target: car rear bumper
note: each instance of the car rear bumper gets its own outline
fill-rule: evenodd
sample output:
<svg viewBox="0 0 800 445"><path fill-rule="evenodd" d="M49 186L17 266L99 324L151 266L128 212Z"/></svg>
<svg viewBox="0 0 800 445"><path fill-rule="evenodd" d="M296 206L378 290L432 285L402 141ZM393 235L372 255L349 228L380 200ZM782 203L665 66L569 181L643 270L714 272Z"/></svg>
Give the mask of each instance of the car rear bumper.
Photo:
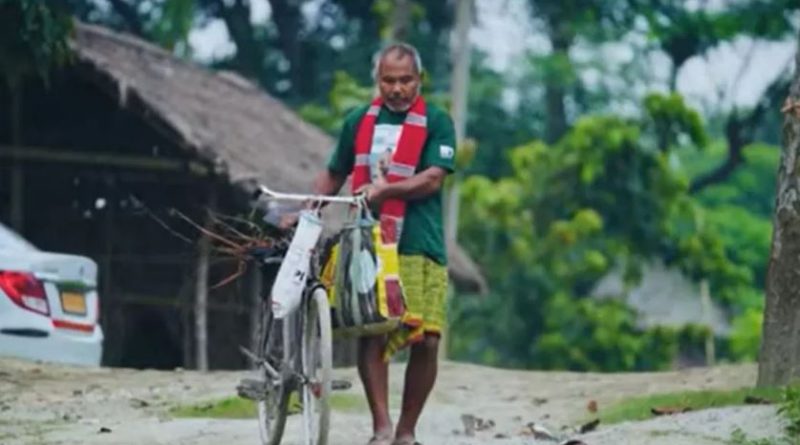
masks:
<svg viewBox="0 0 800 445"><path fill-rule="evenodd" d="M32 360L90 366L100 366L102 355L103 334L100 327L96 326L93 332L85 334L81 333L73 333L62 329L36 330L24 330L4 329L0 330L0 356L9 356Z"/></svg>

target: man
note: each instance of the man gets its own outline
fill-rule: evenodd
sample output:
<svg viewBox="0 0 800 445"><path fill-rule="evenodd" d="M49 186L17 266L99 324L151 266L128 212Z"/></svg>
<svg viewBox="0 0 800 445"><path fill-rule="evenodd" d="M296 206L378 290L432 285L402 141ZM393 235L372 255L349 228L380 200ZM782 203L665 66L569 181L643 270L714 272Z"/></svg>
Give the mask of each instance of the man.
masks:
<svg viewBox="0 0 800 445"><path fill-rule="evenodd" d="M373 73L380 95L373 103L356 109L346 117L339 140L326 169L315 179L314 190L317 194L337 194L351 173L357 194L364 193L372 208L380 209L382 235L399 237L400 277L407 307L403 328L386 336L360 338L358 368L372 414L373 436L368 445L415 445L415 426L437 375L437 354L440 333L445 320L445 300L447 284L446 255L443 227L442 186L446 176L454 170L455 136L453 124L446 112L425 102L421 95L421 64L417 49L405 44L395 44L381 51L376 59ZM388 410L388 359L394 351L408 345L411 350L406 372L401 415L394 429Z"/></svg>

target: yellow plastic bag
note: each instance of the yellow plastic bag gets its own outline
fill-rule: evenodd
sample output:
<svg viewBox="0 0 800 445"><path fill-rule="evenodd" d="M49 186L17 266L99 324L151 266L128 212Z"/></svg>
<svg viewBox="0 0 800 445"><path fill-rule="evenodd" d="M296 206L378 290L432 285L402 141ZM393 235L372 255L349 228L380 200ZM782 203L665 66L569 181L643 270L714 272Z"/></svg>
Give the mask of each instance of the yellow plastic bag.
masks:
<svg viewBox="0 0 800 445"><path fill-rule="evenodd" d="M375 335L389 332L398 326L405 311L405 304L399 279L399 261L396 245L386 245L381 240L380 226L371 218L361 218L354 224L343 229L338 242L332 249L321 274L321 280L328 290L335 333L339 335Z"/></svg>

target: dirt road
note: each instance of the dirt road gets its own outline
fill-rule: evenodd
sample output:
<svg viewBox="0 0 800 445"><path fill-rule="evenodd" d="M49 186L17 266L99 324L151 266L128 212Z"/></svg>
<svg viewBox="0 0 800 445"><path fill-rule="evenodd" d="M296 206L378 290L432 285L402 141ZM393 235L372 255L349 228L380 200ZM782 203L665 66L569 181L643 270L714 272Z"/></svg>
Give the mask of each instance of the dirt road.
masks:
<svg viewBox="0 0 800 445"><path fill-rule="evenodd" d="M246 372L139 371L123 369L84 369L0 359L0 444L258 444L258 429L254 420L172 419L168 412L175 405L213 400L233 396L236 383ZM754 366L723 367L667 373L633 374L593 374L510 371L446 362L442 367L438 383L419 429L419 440L428 445L476 445L549 443L523 434L526 424L534 422L560 434L569 434L563 427L575 425L588 417L587 402L594 399L601 408L620 398L658 392L751 386L756 376ZM728 443L734 428L740 427L754 437L766 437L780 434L781 424L773 407L743 407L695 413L644 422L603 427L583 438L588 445L661 444L696 445ZM367 442L370 421L363 407L357 406L333 413L331 445L358 445ZM470 437L464 433L463 415L473 415L495 425ZM392 405L397 409L403 369L401 365L392 365ZM337 370L337 376L354 381L353 388L347 391L355 399L361 391L353 369ZM297 418L289 423L285 445L299 445Z"/></svg>

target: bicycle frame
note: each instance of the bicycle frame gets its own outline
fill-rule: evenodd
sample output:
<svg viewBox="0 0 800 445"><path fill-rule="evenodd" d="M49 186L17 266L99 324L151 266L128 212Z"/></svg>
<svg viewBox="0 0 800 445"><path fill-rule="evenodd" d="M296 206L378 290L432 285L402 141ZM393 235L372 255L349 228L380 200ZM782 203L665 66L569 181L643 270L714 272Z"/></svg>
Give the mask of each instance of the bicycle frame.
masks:
<svg viewBox="0 0 800 445"><path fill-rule="evenodd" d="M275 317L275 311L270 318L270 325L275 321L282 320L282 347L283 362L278 368L271 366L269 361L259 356L254 357L260 362L267 378L273 387L284 385L284 391L292 391L297 384L304 398L304 427L307 440L313 440L313 444L322 445L327 444L327 439L330 410L327 400L331 389L332 345L330 313L325 289L318 283L314 271L309 274L302 272L298 276L304 276L305 281L299 305L287 308L281 317ZM367 205L364 195L346 197L280 193L260 184L254 198L263 198L274 200L316 203L311 209L318 217L323 203L347 204L363 209ZM312 365L308 365L308 336L315 338L319 335L319 353L311 353L318 361L311 361ZM319 416L319 425L312 426L312 417L308 416L305 409L312 410L310 402L322 399L320 412L311 416ZM317 322L308 322L307 312L316 310L319 332L310 334ZM305 369L307 365L321 372L319 379L312 379ZM281 423L277 438L279 443L285 423ZM297 244L299 250L308 249L308 245ZM268 310L273 311L274 302L271 297ZM282 412L282 418L281 422L285 422L286 412ZM268 326L264 334L268 335L272 326ZM295 238L289 248L291 253Z"/></svg>
<svg viewBox="0 0 800 445"><path fill-rule="evenodd" d="M254 199L264 198L270 200L280 201L303 202L330 203L351 205L360 207L366 205L365 197L362 195L346 197L336 196L305 194L284 193L275 191L263 185L259 185L253 196ZM293 320L293 316L299 308L299 307L287 314L285 318L287 334L292 333L284 339L284 347L289 350L293 349L290 344L285 343L294 341L296 336L294 332L297 328L296 324L297 320ZM269 363L263 361L259 361L260 364L264 365L268 373L275 381L279 381L281 377L280 372L272 367ZM310 294L318 285L308 281L305 286L302 297L304 303ZM319 213L319 206L315 209L317 214ZM277 263L281 261L270 261Z"/></svg>

